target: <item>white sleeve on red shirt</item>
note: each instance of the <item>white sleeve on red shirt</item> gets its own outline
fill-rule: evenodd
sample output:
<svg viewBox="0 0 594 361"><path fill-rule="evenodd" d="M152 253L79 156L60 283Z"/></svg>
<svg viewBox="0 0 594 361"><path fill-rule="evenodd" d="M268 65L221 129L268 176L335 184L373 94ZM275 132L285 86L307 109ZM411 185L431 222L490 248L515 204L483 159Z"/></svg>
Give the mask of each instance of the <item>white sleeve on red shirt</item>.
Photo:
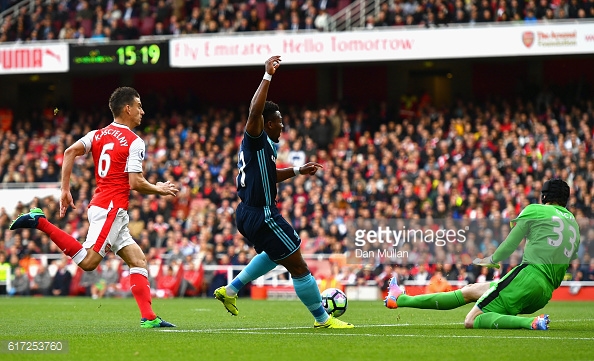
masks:
<svg viewBox="0 0 594 361"><path fill-rule="evenodd" d="M125 172L130 173L142 173L143 171L142 166L145 154L145 145L144 141L140 138L136 138L131 144L129 149L129 153L126 165Z"/></svg>
<svg viewBox="0 0 594 361"><path fill-rule="evenodd" d="M86 135L79 139L80 142L82 142L85 148L85 154L87 154L91 149L93 138L97 130L93 130L89 132Z"/></svg>

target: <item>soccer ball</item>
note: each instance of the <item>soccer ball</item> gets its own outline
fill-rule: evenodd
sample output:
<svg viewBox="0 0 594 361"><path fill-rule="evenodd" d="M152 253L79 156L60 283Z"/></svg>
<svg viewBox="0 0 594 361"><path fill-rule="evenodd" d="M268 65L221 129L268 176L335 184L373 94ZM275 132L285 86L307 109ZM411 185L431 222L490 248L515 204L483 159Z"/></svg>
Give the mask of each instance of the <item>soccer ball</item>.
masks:
<svg viewBox="0 0 594 361"><path fill-rule="evenodd" d="M322 304L328 314L332 315L335 317L339 317L346 312L348 302L345 293L338 289L334 288L328 288L321 293L322 299Z"/></svg>

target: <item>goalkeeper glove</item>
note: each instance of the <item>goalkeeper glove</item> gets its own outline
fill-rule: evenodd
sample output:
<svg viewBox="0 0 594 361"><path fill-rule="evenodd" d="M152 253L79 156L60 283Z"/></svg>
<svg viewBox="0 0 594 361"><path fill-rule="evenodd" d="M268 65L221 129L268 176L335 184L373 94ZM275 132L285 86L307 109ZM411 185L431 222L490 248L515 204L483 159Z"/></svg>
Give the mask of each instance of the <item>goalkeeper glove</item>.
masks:
<svg viewBox="0 0 594 361"><path fill-rule="evenodd" d="M491 256L484 258L476 258L473 260L473 264L476 265L487 267L490 267L499 269L500 267L500 265L499 264L494 262L491 254Z"/></svg>

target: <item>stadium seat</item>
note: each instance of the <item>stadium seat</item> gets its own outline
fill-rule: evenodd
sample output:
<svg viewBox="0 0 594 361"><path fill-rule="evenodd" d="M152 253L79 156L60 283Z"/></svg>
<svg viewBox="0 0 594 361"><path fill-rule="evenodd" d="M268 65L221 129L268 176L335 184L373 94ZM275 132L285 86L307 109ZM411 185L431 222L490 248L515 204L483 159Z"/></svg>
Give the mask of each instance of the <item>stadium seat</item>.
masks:
<svg viewBox="0 0 594 361"><path fill-rule="evenodd" d="M80 283L82 277L85 271L80 268L77 267L77 269L72 278L72 280L70 286L70 291L69 295L72 296L86 295L86 287L81 286Z"/></svg>
<svg viewBox="0 0 594 361"><path fill-rule="evenodd" d="M83 19L82 21L81 19L80 25L84 30L85 39L86 38L90 38L93 33L93 24L91 19Z"/></svg>
<svg viewBox="0 0 594 361"><path fill-rule="evenodd" d="M193 288L188 287L183 296L195 296L199 295L202 290L202 285L204 273L204 269L201 263L197 270L196 269L184 270L184 278Z"/></svg>
<svg viewBox="0 0 594 361"><path fill-rule="evenodd" d="M184 267L179 266L177 270L173 276L167 275L162 271L155 281L157 282L156 293L157 297L163 297L165 298L174 297L178 295L181 283L184 278ZM168 267L170 266L162 266L162 270Z"/></svg>
<svg viewBox="0 0 594 361"><path fill-rule="evenodd" d="M58 268L58 266L54 263L50 263L47 267L49 275L52 277L52 280L57 272Z"/></svg>
<svg viewBox="0 0 594 361"><path fill-rule="evenodd" d="M28 268L28 275L30 279L32 279L37 275L39 267L39 264L30 264Z"/></svg>
<svg viewBox="0 0 594 361"><path fill-rule="evenodd" d="M53 28L57 30L58 34L59 32L59 31L63 26L63 22L60 20L54 20L52 24Z"/></svg>
<svg viewBox="0 0 594 361"><path fill-rule="evenodd" d="M75 275L80 268L79 268L77 264L72 261L71 261L66 265L66 269L72 274L70 275Z"/></svg>
<svg viewBox="0 0 594 361"><path fill-rule="evenodd" d="M308 267L314 278L319 279L320 279L327 276L331 274L331 269L330 264L331 263L326 260L308 260L307 263L308 263Z"/></svg>
<svg viewBox="0 0 594 361"><path fill-rule="evenodd" d="M341 10L351 4L351 1L349 0L338 0L338 5L337 7L338 11Z"/></svg>
<svg viewBox="0 0 594 361"><path fill-rule="evenodd" d="M156 264L152 263L148 265L148 273L150 278L157 278L160 274L161 267L161 263L159 259L158 262Z"/></svg>
<svg viewBox="0 0 594 361"><path fill-rule="evenodd" d="M154 18L150 16L143 18L140 24L140 35L143 36L152 35L154 30L155 24Z"/></svg>
<svg viewBox="0 0 594 361"><path fill-rule="evenodd" d="M267 6L266 2L257 2L256 5L256 7L259 19L261 19L261 20L266 18L266 10Z"/></svg>
<svg viewBox="0 0 594 361"><path fill-rule="evenodd" d="M133 27L134 27L138 28L140 25L140 19L137 17L133 17L129 19L131 20Z"/></svg>
<svg viewBox="0 0 594 361"><path fill-rule="evenodd" d="M131 294L130 287L130 276L129 271L125 271L121 273L120 279L117 285L117 290L118 294L122 297L125 297Z"/></svg>

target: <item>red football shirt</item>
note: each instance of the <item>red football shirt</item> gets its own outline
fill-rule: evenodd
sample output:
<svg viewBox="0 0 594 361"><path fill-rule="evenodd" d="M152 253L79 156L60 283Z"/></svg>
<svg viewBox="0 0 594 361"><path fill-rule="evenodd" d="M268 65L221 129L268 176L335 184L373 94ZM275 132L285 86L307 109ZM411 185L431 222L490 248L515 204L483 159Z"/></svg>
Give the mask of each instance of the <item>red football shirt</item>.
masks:
<svg viewBox="0 0 594 361"><path fill-rule="evenodd" d="M90 131L80 140L85 147L86 153L92 152L95 168L95 175L97 187L90 204L106 209L113 208L127 209L129 204L130 188L128 173L142 173L142 164L145 152L145 142L128 127L114 122L102 129Z"/></svg>

